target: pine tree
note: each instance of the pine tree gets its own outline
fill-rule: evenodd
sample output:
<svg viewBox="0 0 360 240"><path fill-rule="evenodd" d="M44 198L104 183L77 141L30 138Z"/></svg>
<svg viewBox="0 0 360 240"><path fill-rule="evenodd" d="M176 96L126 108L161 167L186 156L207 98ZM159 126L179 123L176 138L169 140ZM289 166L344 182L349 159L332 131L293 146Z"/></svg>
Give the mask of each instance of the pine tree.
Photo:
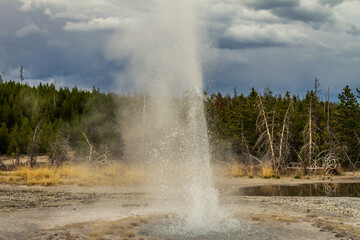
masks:
<svg viewBox="0 0 360 240"><path fill-rule="evenodd" d="M16 122L9 136L9 144L7 150L7 155L11 157L15 157L16 155L20 153L20 151L19 146L17 141L19 133L19 128L17 124Z"/></svg>
<svg viewBox="0 0 360 240"><path fill-rule="evenodd" d="M344 152L346 156L345 162L348 164L358 159L360 151L359 147L359 143L356 137L359 135L359 131L360 111L359 104L355 96L351 91L348 85L343 89L343 91L338 97L340 102L337 108L336 121L336 126L337 138L340 144L344 146Z"/></svg>
<svg viewBox="0 0 360 240"><path fill-rule="evenodd" d="M20 70L20 79L22 83L24 79L23 75L23 71L24 71L23 65L21 65Z"/></svg>
<svg viewBox="0 0 360 240"><path fill-rule="evenodd" d="M5 154L7 150L9 143L9 138L8 129L4 121L1 125L0 130L0 154Z"/></svg>
<svg viewBox="0 0 360 240"><path fill-rule="evenodd" d="M18 135L17 142L19 146L21 153L25 153L27 152L27 148L29 144L30 136L32 132L28 118L24 117L23 116L21 127Z"/></svg>

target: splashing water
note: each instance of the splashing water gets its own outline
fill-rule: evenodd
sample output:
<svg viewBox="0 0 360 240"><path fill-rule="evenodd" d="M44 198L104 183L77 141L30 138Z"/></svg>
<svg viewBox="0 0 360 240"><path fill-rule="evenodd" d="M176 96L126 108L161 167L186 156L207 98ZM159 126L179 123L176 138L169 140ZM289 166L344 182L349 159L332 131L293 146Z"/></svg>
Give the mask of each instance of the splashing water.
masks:
<svg viewBox="0 0 360 240"><path fill-rule="evenodd" d="M146 21L140 23L123 37L121 41L134 50L130 70L139 86L146 86L148 92L152 97L147 100L146 119L146 126L144 130L144 143L143 147L146 157L154 168L154 180L160 188L159 196L164 206L177 205L175 212L176 216L170 224L160 230L173 235L184 234L184 236L194 236L205 235L211 232L228 232L230 228L235 227L236 221L219 208L218 191L213 187L209 148L206 123L204 112L204 104L200 50L201 37L200 22L196 17L196 10L200 5L202 1L180 0L171 1L165 0L159 0L152 14L147 17Z"/></svg>

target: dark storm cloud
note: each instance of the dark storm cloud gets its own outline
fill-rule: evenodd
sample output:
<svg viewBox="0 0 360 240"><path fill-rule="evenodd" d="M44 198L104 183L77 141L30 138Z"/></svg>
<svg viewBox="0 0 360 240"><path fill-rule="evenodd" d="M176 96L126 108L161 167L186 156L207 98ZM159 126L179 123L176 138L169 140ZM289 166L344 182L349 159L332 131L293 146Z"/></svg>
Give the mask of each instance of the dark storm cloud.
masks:
<svg viewBox="0 0 360 240"><path fill-rule="evenodd" d="M207 85L207 89L210 94L215 92L232 93L235 86L239 93L241 92L248 94L253 86L257 91L262 92L265 87L269 86L274 93L284 93L288 91L301 97L305 96L307 91L313 89L315 77L320 78L321 88L324 95L327 88L331 83L331 99L336 101L337 95L348 83L352 88L359 87L358 77L360 73L360 69L356 67L357 62L347 63L343 62L341 63L335 60L324 60L322 56L314 56L313 61L304 61L300 59L297 52L290 49L284 49L281 56L277 55L277 48L263 49L260 57L258 57L259 51L249 49L236 51L235 56L232 60L227 56L220 56L217 62L209 67L212 71L205 74L208 80Z"/></svg>
<svg viewBox="0 0 360 240"><path fill-rule="evenodd" d="M231 92L235 85L239 92L248 91L253 87L260 91L267 85L275 92L288 90L301 95L313 87L313 81L315 77L319 78L324 89L331 83L334 91L340 92L343 85L348 84L354 88L359 86L360 66L360 21L359 16L360 2L356 0L246 0L242 1L226 0L204 0L200 15L204 24L204 30L210 38L212 48L203 50L207 67L204 71L207 89L211 92ZM136 38L133 44L121 41L122 35L135 27L137 23L146 20L147 14L156 14L156 4L149 0L119 0L115 1L103 0L0 0L0 72L5 71L5 79L19 79L19 65L25 66L25 79L36 81L50 81L61 75L65 85L71 86L76 85L83 88L91 88L94 84L104 90L117 90L125 93L134 90L133 78L128 72L131 53L137 50L129 45L137 45ZM109 43L115 32L120 40Z"/></svg>
<svg viewBox="0 0 360 240"><path fill-rule="evenodd" d="M280 7L272 9L271 10L272 13L280 17L285 18L292 20L294 20L306 22L323 22L330 18L331 14L327 12L320 10L307 9L302 7L296 6L298 7Z"/></svg>
<svg viewBox="0 0 360 240"><path fill-rule="evenodd" d="M255 1L252 1L247 4L248 6L253 8L257 10L261 10L264 9L268 10L276 8L293 8L299 6L300 2L299 0L259 0Z"/></svg>
<svg viewBox="0 0 360 240"><path fill-rule="evenodd" d="M228 49L232 50L239 49L259 48L276 47L285 47L289 45L283 42L277 42L270 39L259 41L253 40L255 41L239 41L233 38L222 37L218 39L218 42L217 47L223 49Z"/></svg>
<svg viewBox="0 0 360 240"><path fill-rule="evenodd" d="M259 0L248 3L248 6L253 8L257 10L268 10L275 15L281 18L285 18L290 20L294 20L306 22L320 22L324 21L330 17L330 13L326 11L322 8L313 9L312 7L307 7L302 6L301 1L297 0ZM320 2L321 4L335 6L335 3L339 4L342 1L332 1L324 0Z"/></svg>
<svg viewBox="0 0 360 240"><path fill-rule="evenodd" d="M10 80L10 78L14 80L18 78L18 69L22 64L25 69L24 77L27 79L42 80L46 81L60 76L64 79L67 79L67 84L71 86L76 85L86 87L94 85L107 89L112 85L113 72L125 68L121 64L105 59L101 46L106 43L106 33L111 35L111 32L97 32L93 33L81 32L72 33L62 30L66 23L67 19L53 19L49 16L45 15L39 10L24 12L17 9L19 5L14 1L7 1L2 4L0 12L0 72L5 72L5 79Z"/></svg>

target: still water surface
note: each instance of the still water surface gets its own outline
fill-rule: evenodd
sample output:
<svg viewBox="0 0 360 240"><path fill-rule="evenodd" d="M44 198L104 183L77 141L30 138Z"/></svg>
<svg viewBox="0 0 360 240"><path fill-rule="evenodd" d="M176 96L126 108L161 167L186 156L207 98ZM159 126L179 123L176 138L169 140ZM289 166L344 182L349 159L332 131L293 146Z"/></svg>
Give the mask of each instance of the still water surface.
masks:
<svg viewBox="0 0 360 240"><path fill-rule="evenodd" d="M340 197L360 197L360 183L316 183L312 184L286 185L272 185L251 187L241 188L239 192L240 195L249 196L301 196L305 197L314 196Z"/></svg>

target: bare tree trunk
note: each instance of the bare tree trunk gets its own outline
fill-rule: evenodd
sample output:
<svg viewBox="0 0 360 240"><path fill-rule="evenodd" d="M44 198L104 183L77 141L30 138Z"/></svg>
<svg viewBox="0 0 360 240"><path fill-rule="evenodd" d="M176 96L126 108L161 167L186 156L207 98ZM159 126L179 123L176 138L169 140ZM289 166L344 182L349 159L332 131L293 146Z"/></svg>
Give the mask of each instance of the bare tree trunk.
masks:
<svg viewBox="0 0 360 240"><path fill-rule="evenodd" d="M54 142L51 143L51 146L52 152L50 157L51 163L54 167L54 165L59 166L69 159L68 158L67 153L69 148L69 144L68 142L69 136L66 138L62 137L58 132L57 134Z"/></svg>
<svg viewBox="0 0 360 240"><path fill-rule="evenodd" d="M28 147L28 154L29 162L31 167L35 167L35 166L37 162L37 157L39 145L38 136L39 133L41 128L41 120L37 125L37 127L35 128L33 136L30 144Z"/></svg>
<svg viewBox="0 0 360 240"><path fill-rule="evenodd" d="M144 84L144 89L143 104L143 119L142 119L143 121L142 126L143 124L142 140L143 147L144 149L145 141L145 131L146 115L146 87Z"/></svg>
<svg viewBox="0 0 360 240"><path fill-rule="evenodd" d="M310 99L309 119L309 153L308 158L309 162L309 166L311 169L312 163L311 165L312 159L312 112L311 114L312 96Z"/></svg>
<svg viewBox="0 0 360 240"><path fill-rule="evenodd" d="M329 99L330 91L330 87L331 85L328 86L327 97L327 128L328 138L328 142L329 144L331 140L330 137L330 103Z"/></svg>
<svg viewBox="0 0 360 240"><path fill-rule="evenodd" d="M343 147L343 146L338 140L334 134L332 134L335 141L337 142L338 146L340 146L340 148L348 160L354 170L355 168L356 170L355 166L346 152Z"/></svg>
<svg viewBox="0 0 360 240"><path fill-rule="evenodd" d="M270 148L272 157L273 165L275 168L276 163L274 151L273 144L273 140L271 136L268 124L268 122L265 111L261 98L260 94L258 94L261 110L260 108L261 113L263 116L266 129L267 134L268 136Z"/></svg>
<svg viewBox="0 0 360 240"><path fill-rule="evenodd" d="M102 165L109 163L109 160L108 160L110 152L108 147L106 145L105 150L106 151L102 154L99 154L94 148L93 143L92 145L84 132L82 132L89 146L89 157L88 155L89 162L97 164Z"/></svg>
<svg viewBox="0 0 360 240"><path fill-rule="evenodd" d="M97 155L99 155L95 160L96 164L102 165L104 164L108 164L109 161L108 160L109 149L106 145L105 152L105 153L101 155L99 154Z"/></svg>
<svg viewBox="0 0 360 240"><path fill-rule="evenodd" d="M288 129L287 126L286 122L288 117L288 113L289 114L292 103L292 100L290 100L290 102L286 112L283 120L283 124L281 134L279 148L278 164L278 168L281 162L282 154L283 141L285 130ZM288 133L287 136L288 138Z"/></svg>
<svg viewBox="0 0 360 240"><path fill-rule="evenodd" d="M321 90L319 90L320 85L319 80L319 78L315 77L314 84L314 91L315 89L314 96L314 100L315 98L314 105L314 117L313 115L315 125L317 125L317 108L318 94L322 93L321 92Z"/></svg>
<svg viewBox="0 0 360 240"><path fill-rule="evenodd" d="M272 122L272 127L271 134L271 138L274 139L274 135L275 121L275 110L273 111Z"/></svg>
<svg viewBox="0 0 360 240"><path fill-rule="evenodd" d="M88 139L85 133L82 131L82 133L84 136L90 148L89 152L89 156L88 157L89 161L92 161L93 159L93 146Z"/></svg>

